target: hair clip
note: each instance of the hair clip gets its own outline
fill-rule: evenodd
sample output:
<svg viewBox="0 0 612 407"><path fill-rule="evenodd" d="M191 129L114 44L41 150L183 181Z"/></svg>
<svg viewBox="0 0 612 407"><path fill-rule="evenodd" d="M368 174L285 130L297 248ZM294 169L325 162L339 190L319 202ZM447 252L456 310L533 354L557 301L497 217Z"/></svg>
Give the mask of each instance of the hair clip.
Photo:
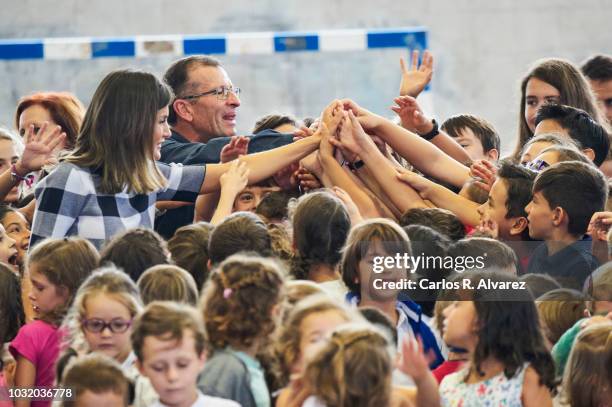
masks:
<svg viewBox="0 0 612 407"><path fill-rule="evenodd" d="M228 299L231 295L233 291L233 289L231 288L225 288L223 292L223 297L226 299Z"/></svg>

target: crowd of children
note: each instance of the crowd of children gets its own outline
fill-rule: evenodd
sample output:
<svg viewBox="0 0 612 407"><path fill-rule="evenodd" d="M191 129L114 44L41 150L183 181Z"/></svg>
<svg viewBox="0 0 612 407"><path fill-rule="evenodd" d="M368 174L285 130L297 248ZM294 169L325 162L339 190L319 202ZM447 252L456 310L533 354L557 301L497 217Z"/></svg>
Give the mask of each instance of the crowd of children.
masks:
<svg viewBox="0 0 612 407"><path fill-rule="evenodd" d="M0 131L0 406L244 406L248 407L511 406L612 406L612 209L609 199L612 156L609 88L612 83L612 57L600 55L587 60L581 69L568 61L552 58L536 62L522 80L517 143L510 157L503 158L499 134L487 120L470 114L455 115L439 124L422 110L417 97L433 77L433 55L413 53L410 66L402 61L400 93L394 101L395 122L371 112L349 99L333 100L315 120L270 114L256 123L254 132L292 133L293 143L247 155L250 137L233 136L221 150L216 163L160 163L161 149L172 133L167 119L209 95L221 104L238 98L239 89L229 86L182 98L150 72L115 70L102 79L87 109L70 93L40 93L24 97L16 108L15 131ZM156 219L168 210L192 205L193 221L166 239L155 231ZM62 388L61 398L34 390ZM207 57L207 68L221 69Z"/></svg>

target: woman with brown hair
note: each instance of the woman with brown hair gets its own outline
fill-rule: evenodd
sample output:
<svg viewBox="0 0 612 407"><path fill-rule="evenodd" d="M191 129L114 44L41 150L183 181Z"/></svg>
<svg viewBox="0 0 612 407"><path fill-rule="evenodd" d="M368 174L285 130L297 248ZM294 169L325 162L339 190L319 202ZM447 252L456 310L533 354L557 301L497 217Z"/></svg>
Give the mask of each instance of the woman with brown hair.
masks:
<svg viewBox="0 0 612 407"><path fill-rule="evenodd" d="M219 177L229 169L230 163L201 166L164 165L159 163L161 143L171 135L168 123L168 106L172 98L172 91L151 73L129 70L116 70L107 75L98 86L87 111L74 150L63 162L36 187L36 212L33 220L31 247L43 238L76 235L86 238L99 247L108 239L122 230L140 226L153 228L155 202L164 200L195 201L198 194L220 190ZM241 158L250 170L249 182L256 183L315 150L320 142L320 133L283 147Z"/></svg>
<svg viewBox="0 0 612 407"><path fill-rule="evenodd" d="M573 64L563 59L550 58L538 61L534 65L521 81L521 93L519 117L519 128L517 144L512 155L513 159L518 162L523 146L533 136L535 129L535 119L538 109L544 104L550 103L561 104L579 108L585 111L598 123L608 129L606 122L597 107L595 98L585 78Z"/></svg>

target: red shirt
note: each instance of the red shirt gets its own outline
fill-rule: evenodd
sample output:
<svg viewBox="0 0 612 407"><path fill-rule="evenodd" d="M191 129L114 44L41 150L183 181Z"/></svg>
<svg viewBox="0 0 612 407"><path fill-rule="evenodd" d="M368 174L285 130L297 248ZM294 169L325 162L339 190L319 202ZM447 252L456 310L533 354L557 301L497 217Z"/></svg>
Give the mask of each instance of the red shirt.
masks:
<svg viewBox="0 0 612 407"><path fill-rule="evenodd" d="M461 369L461 368L465 362L464 360L454 360L452 361L446 361L436 368L432 372L438 382L439 385L445 376L455 372Z"/></svg>

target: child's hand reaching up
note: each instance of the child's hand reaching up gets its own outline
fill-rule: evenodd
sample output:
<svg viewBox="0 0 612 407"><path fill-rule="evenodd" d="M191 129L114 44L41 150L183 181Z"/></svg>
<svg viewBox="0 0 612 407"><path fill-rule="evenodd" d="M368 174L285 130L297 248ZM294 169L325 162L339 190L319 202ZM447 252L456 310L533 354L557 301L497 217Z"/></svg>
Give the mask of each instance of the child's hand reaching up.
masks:
<svg viewBox="0 0 612 407"><path fill-rule="evenodd" d="M431 80L433 73L433 57L429 51L424 51L420 67L418 64L419 51L415 49L412 53L412 62L409 70L403 58L400 58L400 65L402 73L399 95L404 96L409 96L416 98L425 88Z"/></svg>
<svg viewBox="0 0 612 407"><path fill-rule="evenodd" d="M322 113L319 125L317 131L327 132L332 138L336 133L338 126L343 118L343 108L342 104L339 100L335 100L326 107Z"/></svg>
<svg viewBox="0 0 612 407"><path fill-rule="evenodd" d="M360 106L355 102L349 99L342 99L341 102L343 106L344 110L352 112L356 119L366 132L375 133L378 128L387 121L387 120L380 116L371 112Z"/></svg>
<svg viewBox="0 0 612 407"><path fill-rule="evenodd" d="M340 134L340 139L330 138L329 140L332 145L346 151L351 155L358 156L362 156L365 151L376 147L371 139L365 132L352 110L349 110L347 114L349 119L342 122L343 131Z"/></svg>
<svg viewBox="0 0 612 407"><path fill-rule="evenodd" d="M347 210L352 225L355 225L363 220L363 218L357 206L353 200L347 192L340 188L335 185L332 189L333 193L343 202Z"/></svg>
<svg viewBox="0 0 612 407"><path fill-rule="evenodd" d="M237 158L242 155L246 155L248 151L249 137L243 136L232 136L229 143L225 145L222 149L220 153L220 159L221 163L229 162Z"/></svg>
<svg viewBox="0 0 612 407"><path fill-rule="evenodd" d="M588 226L587 233L591 236L593 240L607 241L607 235L609 231L612 224L612 212L597 212L593 214L593 215Z"/></svg>
<svg viewBox="0 0 612 407"><path fill-rule="evenodd" d="M423 348L423 344L420 336L418 339L410 338L405 338L403 342L400 357L397 363L397 368L404 373L414 379L415 383L416 383L425 378L430 373L429 366L435 357L432 355L426 356Z"/></svg>
<svg viewBox="0 0 612 407"><path fill-rule="evenodd" d="M496 179L497 168L493 164L487 160L476 160L470 168L470 175L479 180L475 182L478 186L486 191L490 191L491 188Z"/></svg>
<svg viewBox="0 0 612 407"><path fill-rule="evenodd" d="M310 172L306 168L300 167L297 171L296 175L299 182L300 189L305 192L317 189L322 188L322 184L321 183L314 173Z"/></svg>
<svg viewBox="0 0 612 407"><path fill-rule="evenodd" d="M249 171L247 164L239 159L232 161L229 169L225 173L220 176L221 193L234 197L247 186Z"/></svg>
<svg viewBox="0 0 612 407"><path fill-rule="evenodd" d="M416 404L419 406L440 406L440 399L437 382L429 368L430 363L435 360L435 356L431 350L425 355L422 339L419 336L417 339L411 338L405 338L402 344L402 348L399 360L397 362L396 367L405 374L411 377L414 381L417 387L417 395Z"/></svg>
<svg viewBox="0 0 612 407"><path fill-rule="evenodd" d="M426 178L406 169L397 169L397 178L401 181L411 186L419 195L423 199L429 199L429 192L431 187L436 184Z"/></svg>
<svg viewBox="0 0 612 407"><path fill-rule="evenodd" d="M426 134L433 130L433 124L430 118L426 117L415 98L408 96L401 96L394 99L396 106L392 106L391 108L400 118L402 127L420 134Z"/></svg>
<svg viewBox="0 0 612 407"><path fill-rule="evenodd" d="M477 232L479 236L484 236L489 237L493 239L497 239L499 235L499 228L498 224L494 221L490 219L482 219L480 223L476 228L476 232Z"/></svg>

